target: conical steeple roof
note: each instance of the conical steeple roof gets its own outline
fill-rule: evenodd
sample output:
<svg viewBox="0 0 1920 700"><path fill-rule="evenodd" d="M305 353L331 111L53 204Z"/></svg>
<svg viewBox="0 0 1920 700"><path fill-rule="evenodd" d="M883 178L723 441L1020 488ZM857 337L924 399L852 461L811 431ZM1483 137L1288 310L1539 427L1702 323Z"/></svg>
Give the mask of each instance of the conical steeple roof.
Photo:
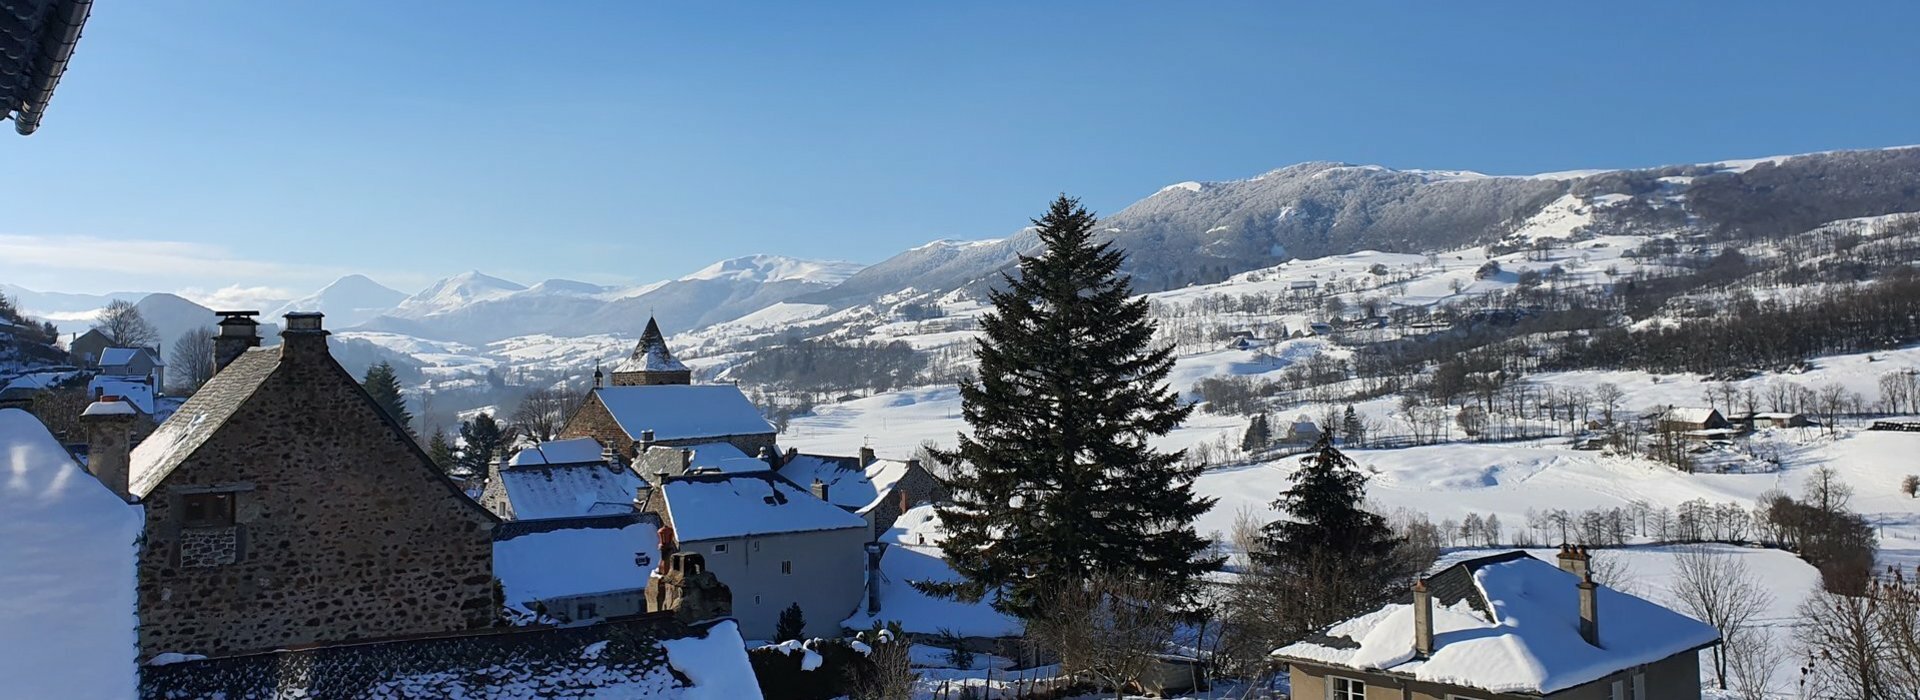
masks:
<svg viewBox="0 0 1920 700"><path fill-rule="evenodd" d="M619 374L628 373L661 373L665 372L682 373L689 373L689 368L673 357L655 319L650 318L641 338L629 356L614 368L617 380Z"/></svg>

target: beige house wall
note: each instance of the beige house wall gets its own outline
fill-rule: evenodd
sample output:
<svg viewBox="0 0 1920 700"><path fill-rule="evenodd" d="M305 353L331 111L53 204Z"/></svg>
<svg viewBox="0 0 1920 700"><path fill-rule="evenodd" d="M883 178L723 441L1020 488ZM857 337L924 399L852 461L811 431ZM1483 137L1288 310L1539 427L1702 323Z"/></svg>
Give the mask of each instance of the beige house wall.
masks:
<svg viewBox="0 0 1920 700"><path fill-rule="evenodd" d="M1346 677L1367 683L1367 700L1453 700L1457 698L1476 700L1530 700L1539 696L1508 694L1422 682L1381 673L1328 668L1292 662L1289 671L1293 700L1327 700L1328 677ZM1646 697L1638 700L1700 700L1699 651L1679 654L1638 669L1645 675ZM1634 670L1617 673L1583 685L1545 696L1553 700L1609 700L1611 683L1617 680L1625 682L1630 690Z"/></svg>

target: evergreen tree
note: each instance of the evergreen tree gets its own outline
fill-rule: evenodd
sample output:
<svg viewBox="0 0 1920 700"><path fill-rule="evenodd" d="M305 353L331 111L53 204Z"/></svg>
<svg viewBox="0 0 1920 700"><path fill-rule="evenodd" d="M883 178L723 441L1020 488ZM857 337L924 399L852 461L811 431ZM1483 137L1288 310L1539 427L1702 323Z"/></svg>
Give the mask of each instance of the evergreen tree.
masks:
<svg viewBox="0 0 1920 700"><path fill-rule="evenodd" d="M1262 568L1290 585L1288 605L1297 609L1283 637L1318 632L1333 624L1369 610L1386 601L1413 572L1403 572L1393 556L1398 541L1382 516L1362 509L1367 476L1323 435L1290 479L1292 484L1272 505L1289 516L1262 527L1262 547L1251 555Z"/></svg>
<svg viewBox="0 0 1920 700"><path fill-rule="evenodd" d="M459 457L451 440L449 440L444 430L436 429L430 439L427 451L429 457L443 472L452 473L458 464Z"/></svg>
<svg viewBox="0 0 1920 700"><path fill-rule="evenodd" d="M476 476L483 476L488 473L490 464L504 445L505 435L498 422L489 415L482 413L462 423L460 434L462 446L457 463L461 470Z"/></svg>
<svg viewBox="0 0 1920 700"><path fill-rule="evenodd" d="M383 361L369 367L362 383L367 392L388 416L392 418L411 433L412 417L406 406L406 402L398 379L390 363Z"/></svg>
<svg viewBox="0 0 1920 700"><path fill-rule="evenodd" d="M1243 438L1241 448L1249 453L1264 450L1272 443L1272 436L1267 414L1259 413L1253 416Z"/></svg>
<svg viewBox="0 0 1920 700"><path fill-rule="evenodd" d="M1041 613L1039 593L1056 586L1081 584L1098 572L1155 577L1184 600L1194 592L1196 577L1220 565L1192 523L1214 503L1191 490L1200 467L1184 467L1181 453L1156 452L1147 441L1173 429L1192 411L1164 383L1174 361L1169 347L1154 348L1146 300L1131 298L1130 283L1116 274L1125 255L1093 240L1096 219L1075 200L1061 196L1035 224L1046 249L1036 257L1021 256L1018 277L1005 276L1005 289L989 292L994 309L983 317L974 356L980 361L977 377L960 383L964 417L972 428L942 460L953 465L952 502L938 509L948 533L943 553L962 578L959 582L918 584L929 592L972 601L994 591L998 608L1030 620Z"/></svg>
<svg viewBox="0 0 1920 700"><path fill-rule="evenodd" d="M1366 430L1354 407L1350 403L1345 408L1339 432L1343 440L1343 444L1354 446L1364 444Z"/></svg>
<svg viewBox="0 0 1920 700"><path fill-rule="evenodd" d="M800 640L804 639L805 618L802 610L797 602L792 604L781 612L777 619L774 639L775 643Z"/></svg>

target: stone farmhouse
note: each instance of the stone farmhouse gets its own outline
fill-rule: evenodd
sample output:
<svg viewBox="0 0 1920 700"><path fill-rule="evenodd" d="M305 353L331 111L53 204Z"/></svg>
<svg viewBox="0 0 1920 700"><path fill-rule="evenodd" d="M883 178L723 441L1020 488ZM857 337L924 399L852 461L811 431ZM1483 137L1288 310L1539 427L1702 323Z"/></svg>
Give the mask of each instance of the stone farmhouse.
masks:
<svg viewBox="0 0 1920 700"><path fill-rule="evenodd" d="M697 472L668 478L648 492L639 506L662 521L663 552L697 554L704 558L704 567L732 590L734 613L748 639L772 639L779 614L790 605L798 604L807 620L806 635L831 636L839 632L839 622L855 611L864 597L868 561L867 546L873 540L869 523L863 517L821 499L767 470L744 473Z"/></svg>
<svg viewBox="0 0 1920 700"><path fill-rule="evenodd" d="M1557 568L1520 550L1459 562L1417 582L1410 600L1337 624L1324 634L1275 650L1273 660L1287 665L1294 697L1339 700L1511 700L1548 698L1570 700L1696 700L1700 698L1698 652L1721 641L1714 627L1643 599L1594 583L1585 549L1562 548Z"/></svg>
<svg viewBox="0 0 1920 700"><path fill-rule="evenodd" d="M453 633L490 626L499 614L493 584L493 517L440 472L405 430L384 413L329 353L321 314L289 313L279 346L259 348L259 338L223 328L216 340L216 358L226 363L206 385L130 453L112 422L91 426L90 467L118 493L143 505L146 516L138 572L139 648L142 660L164 653L228 656L330 642Z"/></svg>
<svg viewBox="0 0 1920 700"><path fill-rule="evenodd" d="M100 374L110 376L132 378L146 381L156 388L165 386L165 364L157 350L145 347L107 347L100 353L98 364Z"/></svg>

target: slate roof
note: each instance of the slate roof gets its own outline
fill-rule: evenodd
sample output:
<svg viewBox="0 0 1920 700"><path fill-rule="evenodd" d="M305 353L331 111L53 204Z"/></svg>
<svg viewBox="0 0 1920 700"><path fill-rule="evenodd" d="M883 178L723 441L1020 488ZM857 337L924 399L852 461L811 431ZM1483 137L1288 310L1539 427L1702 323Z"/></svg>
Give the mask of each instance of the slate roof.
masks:
<svg viewBox="0 0 1920 700"><path fill-rule="evenodd" d="M780 466L778 474L802 488L810 490L812 482L817 479L828 486L828 502L858 512L864 512L879 503L907 473L909 465L905 461L877 459L864 469L860 468L858 457L805 454L799 454Z"/></svg>
<svg viewBox="0 0 1920 700"><path fill-rule="evenodd" d="M549 465L530 465L511 467L500 472L500 484L506 495L511 518L515 520L531 520L626 512L632 512L637 492L647 482L630 470L596 462Z"/></svg>
<svg viewBox="0 0 1920 700"><path fill-rule="evenodd" d="M1428 577L1429 590L1433 593L1434 652L1423 658L1414 653L1413 606L1400 602L1340 623L1321 635L1277 649L1272 656L1285 661L1382 671L1432 683L1507 693L1550 694L1592 682L1617 671L1652 663L1718 643L1720 634L1713 627L1649 601L1603 586L1598 587L1599 644L1589 643L1580 633L1577 577L1520 550L1461 562Z"/></svg>
<svg viewBox="0 0 1920 700"><path fill-rule="evenodd" d="M603 448L598 441L590 437L583 437L541 442L517 451L508 462L509 466L598 462L602 461Z"/></svg>
<svg viewBox="0 0 1920 700"><path fill-rule="evenodd" d="M149 348L141 347L130 348L124 347L109 347L103 349L97 364L103 368L123 366L132 362L142 354L147 355L149 359L156 367L165 365L158 353Z"/></svg>
<svg viewBox="0 0 1920 700"><path fill-rule="evenodd" d="M508 534L496 530L494 549L494 573L501 583L509 606L560 597L645 588L652 568L660 562L658 523L646 514L631 513L627 516L578 518L554 522L555 527Z"/></svg>
<svg viewBox="0 0 1920 700"><path fill-rule="evenodd" d="M259 388L279 366L281 345L249 349L220 371L196 392L166 421L131 451L129 490L134 497L143 498L217 431Z"/></svg>
<svg viewBox="0 0 1920 700"><path fill-rule="evenodd" d="M91 0L0 0L0 117L15 119L15 130L22 135L32 134L39 125L56 86L70 59L92 5Z"/></svg>
<svg viewBox="0 0 1920 700"><path fill-rule="evenodd" d="M689 367L672 357L655 319L650 318L642 337L631 354L614 368L614 372L647 372L688 371Z"/></svg>
<svg viewBox="0 0 1920 700"><path fill-rule="evenodd" d="M659 491L664 498L668 517L678 540L684 542L769 534L864 528L868 526L863 518L819 499L771 471L719 474L694 474L669 478Z"/></svg>
<svg viewBox="0 0 1920 700"><path fill-rule="evenodd" d="M624 432L637 439L644 430L654 430L655 440L679 440L695 438L774 433L774 428L736 386L728 385L645 385L601 387L592 390Z"/></svg>

